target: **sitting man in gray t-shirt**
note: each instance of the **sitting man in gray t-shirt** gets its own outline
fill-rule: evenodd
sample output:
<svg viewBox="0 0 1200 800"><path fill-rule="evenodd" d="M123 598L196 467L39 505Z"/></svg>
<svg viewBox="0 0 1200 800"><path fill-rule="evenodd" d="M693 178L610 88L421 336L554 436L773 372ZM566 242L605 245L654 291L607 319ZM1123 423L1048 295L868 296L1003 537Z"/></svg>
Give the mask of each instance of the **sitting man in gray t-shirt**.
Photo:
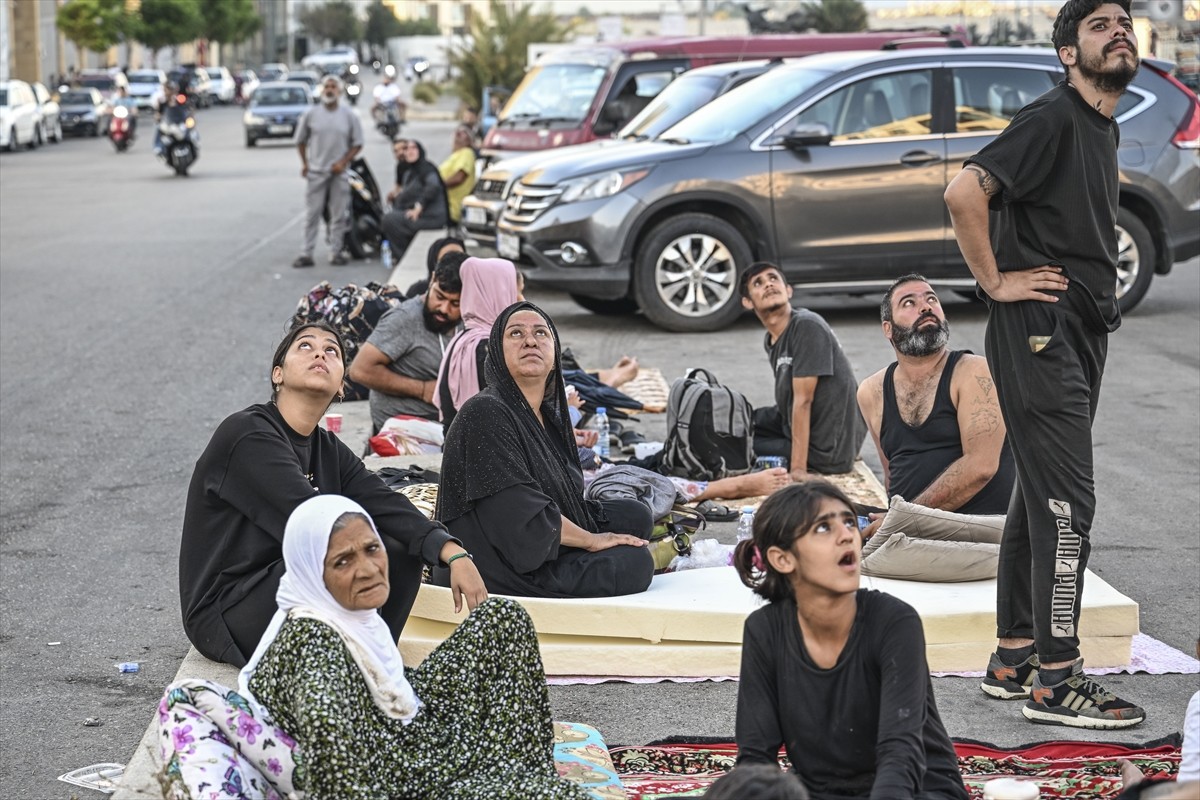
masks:
<svg viewBox="0 0 1200 800"><path fill-rule="evenodd" d="M374 434L391 416L402 414L437 420L439 411L432 403L442 356L460 322L459 300L462 287L459 270L467 254L456 252L446 254L438 263L426 293L408 300L384 314L350 366L348 377L368 387Z"/></svg>

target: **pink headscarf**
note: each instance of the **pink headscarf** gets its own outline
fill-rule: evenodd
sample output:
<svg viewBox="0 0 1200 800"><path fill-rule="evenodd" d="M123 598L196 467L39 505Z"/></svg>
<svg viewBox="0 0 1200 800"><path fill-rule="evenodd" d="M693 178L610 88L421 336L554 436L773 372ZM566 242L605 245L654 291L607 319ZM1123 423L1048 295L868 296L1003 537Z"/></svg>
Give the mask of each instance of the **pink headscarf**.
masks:
<svg viewBox="0 0 1200 800"><path fill-rule="evenodd" d="M517 301L517 280L516 269L512 262L504 259L482 259L473 257L465 260L460 269L462 285L460 304L464 329L452 340L440 367L437 387L446 376L454 406L457 410L471 397L481 391L477 368L476 351L479 343L487 341L493 324L503 310ZM433 402L441 412L441 392L435 388Z"/></svg>

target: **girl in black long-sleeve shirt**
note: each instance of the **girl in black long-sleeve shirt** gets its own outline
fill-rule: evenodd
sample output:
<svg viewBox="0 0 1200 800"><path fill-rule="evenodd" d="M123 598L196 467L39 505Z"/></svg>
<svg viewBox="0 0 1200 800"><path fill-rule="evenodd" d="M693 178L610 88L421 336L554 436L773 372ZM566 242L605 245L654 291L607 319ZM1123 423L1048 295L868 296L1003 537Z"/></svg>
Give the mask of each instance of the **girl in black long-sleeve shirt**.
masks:
<svg viewBox="0 0 1200 800"><path fill-rule="evenodd" d="M738 545L734 561L743 582L771 602L748 617L744 630L736 728L739 762L774 762L782 745L814 800L903 800L907 798L967 800L950 740L938 715L926 659L923 631L918 614L903 601L881 592L859 589L861 540L852 504L840 490L827 483L815 481L786 487L768 498L755 517L753 538Z"/></svg>

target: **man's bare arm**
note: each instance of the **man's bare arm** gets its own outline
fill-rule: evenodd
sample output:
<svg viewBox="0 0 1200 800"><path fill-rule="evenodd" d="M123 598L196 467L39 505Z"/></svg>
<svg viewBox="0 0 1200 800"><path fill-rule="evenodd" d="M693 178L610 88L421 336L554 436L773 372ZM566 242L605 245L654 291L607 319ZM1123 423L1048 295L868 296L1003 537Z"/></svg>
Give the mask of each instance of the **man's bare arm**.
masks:
<svg viewBox="0 0 1200 800"><path fill-rule="evenodd" d="M989 199L1000 190L999 182L994 176L976 164L968 164L950 183L944 195L958 245L969 268L981 288L995 301L1006 302L1025 300L1057 302L1058 298L1045 292L1066 290L1067 282L1060 267L1048 265L1034 266L1028 269L1001 273L998 269L989 236Z"/></svg>
<svg viewBox="0 0 1200 800"><path fill-rule="evenodd" d="M793 392L793 399L791 415L791 430L792 446L789 470L794 480L805 480L808 476L807 460L809 447L812 404L819 378L814 376L792 378Z"/></svg>
<svg viewBox="0 0 1200 800"><path fill-rule="evenodd" d="M888 461L881 444L881 429L884 400L883 395L883 382L884 370L865 378L857 390L857 399L860 410L869 428L884 474L884 483L885 489L890 483L890 474Z"/></svg>
<svg viewBox="0 0 1200 800"><path fill-rule="evenodd" d="M913 502L927 507L955 511L974 497L992 478L998 468L1005 437L1005 428L993 382L985 358L967 355L960 362L951 381L951 394L956 406L963 455L950 464Z"/></svg>
<svg viewBox="0 0 1200 800"><path fill-rule="evenodd" d="M377 347L369 343L364 343L351 365L348 375L351 379L371 389L389 395L416 398L428 403L432 402L435 381L424 381L399 374L389 368L392 360Z"/></svg>

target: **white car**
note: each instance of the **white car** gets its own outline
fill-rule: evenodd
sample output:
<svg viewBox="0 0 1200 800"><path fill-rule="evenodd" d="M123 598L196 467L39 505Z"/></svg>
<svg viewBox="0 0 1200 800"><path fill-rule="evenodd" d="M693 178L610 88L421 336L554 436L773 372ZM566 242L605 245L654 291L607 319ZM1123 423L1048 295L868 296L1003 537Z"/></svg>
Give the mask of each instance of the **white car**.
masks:
<svg viewBox="0 0 1200 800"><path fill-rule="evenodd" d="M209 95L212 100L221 104L231 104L235 97L235 82L229 68L222 66L217 67L206 67L202 68L209 76L211 84L209 90Z"/></svg>
<svg viewBox="0 0 1200 800"><path fill-rule="evenodd" d="M31 85L38 103L40 132L42 141L61 142L63 137L60 106L56 99L42 83L36 82Z"/></svg>
<svg viewBox="0 0 1200 800"><path fill-rule="evenodd" d="M153 99L167 79L165 71L154 69L129 71L128 78L129 83L128 90L129 96L134 99L139 110L147 110L152 108Z"/></svg>
<svg viewBox="0 0 1200 800"><path fill-rule="evenodd" d="M301 62L302 66L320 70L328 64L339 63L359 63L359 57L355 48L348 46L335 46L311 54L303 58Z"/></svg>
<svg viewBox="0 0 1200 800"><path fill-rule="evenodd" d="M41 143L38 104L33 90L28 83L18 80L0 81L0 146L14 152L19 146L25 145L32 148Z"/></svg>

